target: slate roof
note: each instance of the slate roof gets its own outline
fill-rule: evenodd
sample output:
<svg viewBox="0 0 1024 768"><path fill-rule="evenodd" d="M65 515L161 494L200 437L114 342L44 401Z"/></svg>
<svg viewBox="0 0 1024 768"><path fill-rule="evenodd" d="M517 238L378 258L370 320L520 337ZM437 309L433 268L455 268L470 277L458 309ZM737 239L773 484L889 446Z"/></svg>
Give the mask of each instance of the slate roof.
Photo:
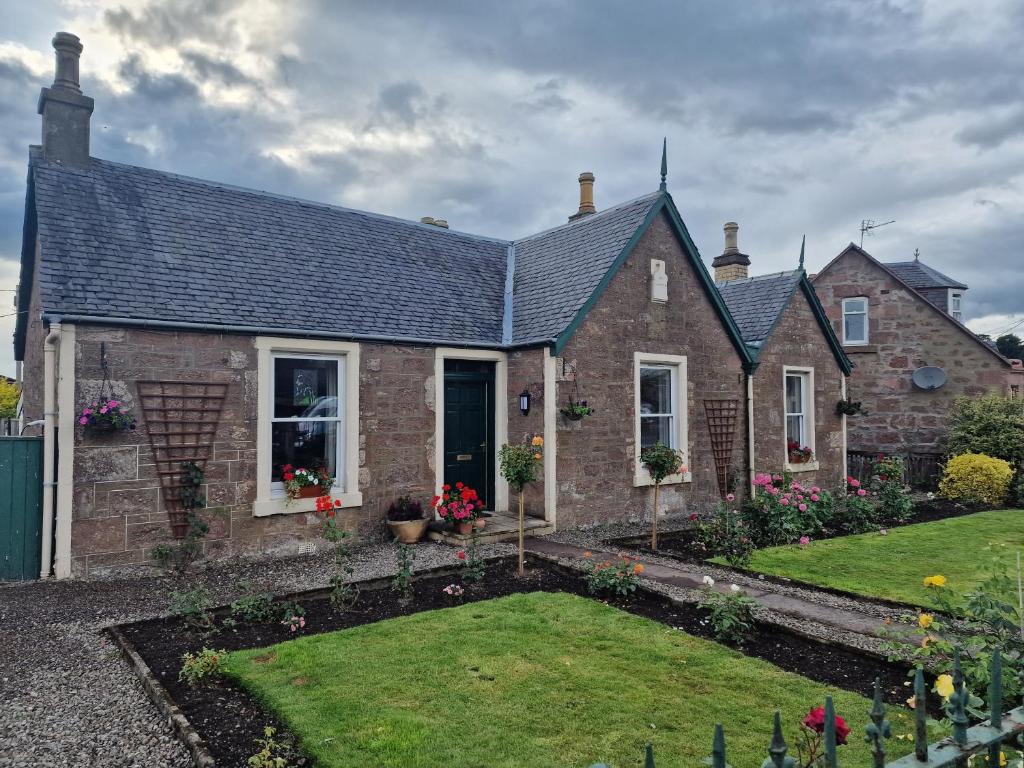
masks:
<svg viewBox="0 0 1024 768"><path fill-rule="evenodd" d="M745 343L753 348L760 348L767 339L781 314L788 304L801 280L802 270L791 271L717 283L717 287L730 313L735 320Z"/></svg>
<svg viewBox="0 0 1024 768"><path fill-rule="evenodd" d="M945 275L917 260L906 262L883 263L887 267L909 286L915 289L944 288L952 288L966 290L968 286Z"/></svg>
<svg viewBox="0 0 1024 768"><path fill-rule="evenodd" d="M661 193L654 193L521 240L499 240L375 214L270 194L98 159L85 168L71 168L44 161L35 147L30 159L29 208L34 205L42 256L39 274L43 311L48 314L267 328L372 338L496 347L552 341L569 326L658 201ZM514 269L513 296L505 297L508 269ZM25 256L31 258L27 232Z"/></svg>

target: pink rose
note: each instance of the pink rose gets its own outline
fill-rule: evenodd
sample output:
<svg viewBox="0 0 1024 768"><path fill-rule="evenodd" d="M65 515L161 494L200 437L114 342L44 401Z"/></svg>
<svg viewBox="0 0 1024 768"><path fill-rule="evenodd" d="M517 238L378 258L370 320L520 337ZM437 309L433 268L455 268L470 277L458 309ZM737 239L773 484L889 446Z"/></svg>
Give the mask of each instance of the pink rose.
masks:
<svg viewBox="0 0 1024 768"><path fill-rule="evenodd" d="M89 415L92 413L92 409L88 408L86 408L82 410L84 415Z"/></svg>
<svg viewBox="0 0 1024 768"><path fill-rule="evenodd" d="M790 502L788 497L784 497L780 499L780 504L784 506L788 506Z"/></svg>
<svg viewBox="0 0 1024 768"><path fill-rule="evenodd" d="M104 406L99 409L99 413L102 414L106 414L107 412L107 408Z"/></svg>
<svg viewBox="0 0 1024 768"><path fill-rule="evenodd" d="M812 494L810 498L812 502L817 502L821 499L820 498L817 494Z"/></svg>
<svg viewBox="0 0 1024 768"><path fill-rule="evenodd" d="M694 512L689 515L689 520L694 521L698 520L698 513Z"/></svg>
<svg viewBox="0 0 1024 768"><path fill-rule="evenodd" d="M799 540L799 542L800 546L805 547L809 545L810 543L810 538L807 536L802 536Z"/></svg>
<svg viewBox="0 0 1024 768"><path fill-rule="evenodd" d="M862 497L866 495L866 491L862 488L857 490L857 495Z"/></svg>
<svg viewBox="0 0 1024 768"><path fill-rule="evenodd" d="M849 481L850 486L855 488L859 488L861 484L860 481L854 478L850 478Z"/></svg>
<svg viewBox="0 0 1024 768"><path fill-rule="evenodd" d="M86 416L82 416L79 420L80 425L87 425L88 423L88 419Z"/></svg>
<svg viewBox="0 0 1024 768"><path fill-rule="evenodd" d="M815 494L820 493L820 488L816 486L812 486L810 490L812 492L811 493Z"/></svg>
<svg viewBox="0 0 1024 768"><path fill-rule="evenodd" d="M798 506L799 511L804 512L807 510L807 505L802 503Z"/></svg>
<svg viewBox="0 0 1024 768"><path fill-rule="evenodd" d="M110 400L107 404L108 407L111 408L117 407L119 405L118 401L114 400Z"/></svg>

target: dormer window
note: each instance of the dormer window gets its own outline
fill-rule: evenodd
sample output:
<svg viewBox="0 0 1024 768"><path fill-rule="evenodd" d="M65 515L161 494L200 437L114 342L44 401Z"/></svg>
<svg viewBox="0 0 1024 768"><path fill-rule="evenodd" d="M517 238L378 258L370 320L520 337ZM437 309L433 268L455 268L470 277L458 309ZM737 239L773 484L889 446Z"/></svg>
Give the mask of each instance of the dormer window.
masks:
<svg viewBox="0 0 1024 768"><path fill-rule="evenodd" d="M843 315L843 344L849 346L864 345L868 344L868 299L864 297L845 298L842 303Z"/></svg>
<svg viewBox="0 0 1024 768"><path fill-rule="evenodd" d="M955 319L959 321L962 319L962 292L958 291L950 291L949 302L949 314Z"/></svg>

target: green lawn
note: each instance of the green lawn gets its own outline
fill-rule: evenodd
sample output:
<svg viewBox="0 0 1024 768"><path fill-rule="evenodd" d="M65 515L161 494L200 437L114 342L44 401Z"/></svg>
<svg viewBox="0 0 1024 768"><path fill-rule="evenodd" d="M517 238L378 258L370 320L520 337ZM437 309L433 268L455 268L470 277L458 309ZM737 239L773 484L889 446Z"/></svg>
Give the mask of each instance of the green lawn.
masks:
<svg viewBox="0 0 1024 768"><path fill-rule="evenodd" d="M758 765L766 755L773 709L781 707L790 740L809 707L823 703L826 687L758 660L589 599L567 594L531 593L418 614L347 630L295 639L267 649L231 653L227 672L248 687L287 723L321 767L348 766L561 768L582 767L602 759L616 768L640 765L643 743L654 742L659 766L697 766L709 753L715 721L725 723L731 765ZM854 727L849 746L840 748L846 765L870 765L870 757L862 736L870 703L855 694L836 692L836 709ZM900 711L891 712L892 720L903 722Z"/></svg>
<svg viewBox="0 0 1024 768"><path fill-rule="evenodd" d="M891 529L886 535L872 533L812 542L808 547L786 546L756 551L749 566L751 570L870 596L874 596L922 606L934 606L933 593L921 583L924 577L937 574L947 576L947 588L960 593L978 583L983 575L983 567L997 557L1004 557L1008 564L1015 561L1015 553L1024 547L1024 510L994 510L961 517Z"/></svg>

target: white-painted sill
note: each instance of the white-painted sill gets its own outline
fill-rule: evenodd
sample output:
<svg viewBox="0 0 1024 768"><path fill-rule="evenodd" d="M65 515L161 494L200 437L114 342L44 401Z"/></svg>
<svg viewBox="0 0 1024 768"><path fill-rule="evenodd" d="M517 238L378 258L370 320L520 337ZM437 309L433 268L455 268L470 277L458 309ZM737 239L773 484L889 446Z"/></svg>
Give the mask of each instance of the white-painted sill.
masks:
<svg viewBox="0 0 1024 768"><path fill-rule="evenodd" d="M668 485L684 483L688 483L692 481L692 472L688 472L680 474L675 474L667 477L662 481L661 485ZM639 469L634 476L634 487L653 486L654 484L648 472L643 469Z"/></svg>
<svg viewBox="0 0 1024 768"><path fill-rule="evenodd" d="M309 513L316 510L316 498L302 498L289 501L284 494L266 499L257 499L253 504L253 516L260 517L282 514ZM361 492L347 493L341 493L338 488L331 491L332 498L341 501L341 508L348 508L358 507L362 505L362 496Z"/></svg>
<svg viewBox="0 0 1024 768"><path fill-rule="evenodd" d="M809 462L792 464L787 462L786 466L786 470L792 473L799 473L819 470L819 462L815 460Z"/></svg>

